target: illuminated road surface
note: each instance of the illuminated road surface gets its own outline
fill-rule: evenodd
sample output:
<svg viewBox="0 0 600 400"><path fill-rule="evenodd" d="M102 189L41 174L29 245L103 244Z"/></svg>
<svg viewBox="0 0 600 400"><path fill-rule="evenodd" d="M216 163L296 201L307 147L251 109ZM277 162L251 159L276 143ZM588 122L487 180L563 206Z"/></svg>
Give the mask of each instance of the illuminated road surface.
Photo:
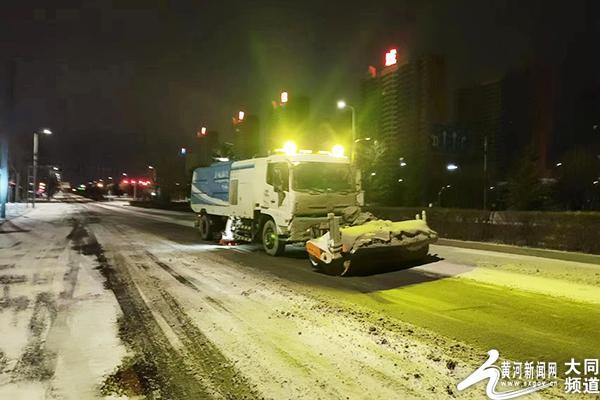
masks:
<svg viewBox="0 0 600 400"><path fill-rule="evenodd" d="M563 361L572 357L597 357L600 346L600 265L596 265L433 245L426 264L346 278L325 276L312 270L302 249L290 249L283 258L268 257L255 245L224 247L202 242L193 227L193 214L136 208L120 203L77 203L40 204L35 210L2 225L0 264L4 296L0 316L4 334L0 339L0 397L25 395L31 398L90 398L110 396L181 398L364 399L449 398L483 398L483 385L457 393L456 384L481 364L490 348L499 349L502 359Z"/></svg>

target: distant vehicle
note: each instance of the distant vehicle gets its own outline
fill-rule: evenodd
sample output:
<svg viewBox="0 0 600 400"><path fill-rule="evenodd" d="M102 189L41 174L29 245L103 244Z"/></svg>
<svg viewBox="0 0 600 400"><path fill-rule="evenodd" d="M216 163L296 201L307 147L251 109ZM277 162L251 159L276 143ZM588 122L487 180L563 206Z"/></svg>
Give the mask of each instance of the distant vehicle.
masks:
<svg viewBox="0 0 600 400"><path fill-rule="evenodd" d="M364 193L360 186L360 175L337 145L333 152L318 152L298 151L290 143L281 151L273 155L234 162L226 161L216 163L208 167L198 168L193 173L191 189L191 207L197 214L196 224L203 240L219 240L223 242L260 241L266 253L275 256L282 255L287 244L320 239L308 248L312 265L319 267L336 266L336 273L347 273L349 266L349 251L376 244L364 235L376 234L378 249L384 241L380 225L365 224L357 236L356 225L352 232L353 242L360 239L361 245L342 250L342 241L331 241L325 238L332 226L344 236L344 231L353 225L365 223L375 219L372 215L361 223L359 215ZM417 228L426 233L411 242L411 246L422 256L427 254L428 244L436 238L435 233L428 228L424 220ZM392 243L392 238L387 237L389 244L397 247L401 242ZM328 243L335 247L328 250Z"/></svg>

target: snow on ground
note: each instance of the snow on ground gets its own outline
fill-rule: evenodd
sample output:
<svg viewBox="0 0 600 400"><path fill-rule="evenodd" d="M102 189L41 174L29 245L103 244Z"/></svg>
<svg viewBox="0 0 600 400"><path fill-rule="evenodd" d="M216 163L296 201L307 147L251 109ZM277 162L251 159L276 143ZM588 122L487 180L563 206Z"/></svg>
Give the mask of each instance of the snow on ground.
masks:
<svg viewBox="0 0 600 400"><path fill-rule="evenodd" d="M226 247L201 242L193 226L193 213L138 209L117 201L104 203L40 204L36 209L0 226L0 284L4 293L0 304L0 398L96 398L108 396L184 399L264 398L269 399L342 399L483 398L483 384L460 393L455 385L482 363L489 349L498 347L504 360L534 360L547 357L559 362L570 356L596 357L600 340L597 334L600 319L598 278L600 267L596 265L432 245L430 258L425 264L347 278L324 276L311 270L304 251L291 249L283 258L268 257L253 245ZM557 389L529 397L563 397Z"/></svg>
<svg viewBox="0 0 600 400"><path fill-rule="evenodd" d="M29 208L27 204L23 203L7 203L6 206L6 220L9 220L19 216L29 211ZM0 222L6 222L1 220L0 220Z"/></svg>
<svg viewBox="0 0 600 400"><path fill-rule="evenodd" d="M51 204L39 204L24 215L16 216L0 226L0 282L2 289L0 304L0 398L23 399L90 399L98 397L98 389L105 377L119 365L126 352L117 335L116 320L120 311L113 294L102 286L104 279L96 269L96 261L73 248L73 240L68 236L72 230L73 205L55 203Z"/></svg>

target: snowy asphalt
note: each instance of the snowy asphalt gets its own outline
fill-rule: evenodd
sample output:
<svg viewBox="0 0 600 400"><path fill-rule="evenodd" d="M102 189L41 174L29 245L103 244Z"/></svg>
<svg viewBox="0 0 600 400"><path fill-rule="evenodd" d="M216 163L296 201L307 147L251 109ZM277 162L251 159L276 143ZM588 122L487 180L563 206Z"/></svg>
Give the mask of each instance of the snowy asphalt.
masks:
<svg viewBox="0 0 600 400"><path fill-rule="evenodd" d="M482 390L457 391L456 384L484 361L488 349L497 348L504 359L565 361L571 357L597 358L600 345L600 265L445 246L432 246L429 258L422 265L402 265L348 278L325 276L312 270L302 248L291 248L283 258L267 257L256 244L225 247L201 241L193 225L193 214L131 207L121 202L78 202L41 204L37 208L0 226L0 278L4 293L0 306L0 398L185 398L334 398L481 398ZM560 390L547 393L560 396Z"/></svg>

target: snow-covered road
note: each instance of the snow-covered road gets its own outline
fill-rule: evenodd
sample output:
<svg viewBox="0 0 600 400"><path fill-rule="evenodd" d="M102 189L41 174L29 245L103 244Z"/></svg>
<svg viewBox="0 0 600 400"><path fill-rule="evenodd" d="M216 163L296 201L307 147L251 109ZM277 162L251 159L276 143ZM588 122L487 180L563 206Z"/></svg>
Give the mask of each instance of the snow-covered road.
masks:
<svg viewBox="0 0 600 400"><path fill-rule="evenodd" d="M488 349L497 348L503 356L514 360L552 358L560 361L573 357L598 357L600 318L600 265L433 245L428 263L349 278L330 277L312 271L302 249L290 249L283 258L271 258L254 245L227 247L201 242L193 226L193 214L131 207L120 202L44 204L0 227L0 280L5 294L0 303L0 399L135 397L182 399L226 398L333 399L482 398L483 390L457 392L456 384L484 361Z"/></svg>

